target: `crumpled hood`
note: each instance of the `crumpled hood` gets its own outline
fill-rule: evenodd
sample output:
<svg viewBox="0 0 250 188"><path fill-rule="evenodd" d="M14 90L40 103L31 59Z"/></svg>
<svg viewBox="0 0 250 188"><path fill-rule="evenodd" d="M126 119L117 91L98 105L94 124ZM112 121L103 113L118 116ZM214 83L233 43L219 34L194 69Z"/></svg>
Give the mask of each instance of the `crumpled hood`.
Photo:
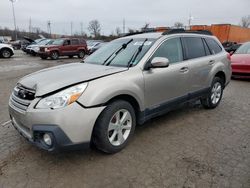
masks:
<svg viewBox="0 0 250 188"><path fill-rule="evenodd" d="M39 71L28 75L19 80L18 83L25 87L36 91L35 97L41 96L52 92L68 86L95 79L105 76L123 71L128 70L128 68L124 67L117 67L97 65L84 63L70 63L72 64L63 65L50 68Z"/></svg>

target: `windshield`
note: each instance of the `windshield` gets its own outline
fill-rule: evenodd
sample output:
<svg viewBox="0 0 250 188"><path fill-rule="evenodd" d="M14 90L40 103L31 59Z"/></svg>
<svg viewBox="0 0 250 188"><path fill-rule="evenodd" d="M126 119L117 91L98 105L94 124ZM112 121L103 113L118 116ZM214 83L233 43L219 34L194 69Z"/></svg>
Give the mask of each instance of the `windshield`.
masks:
<svg viewBox="0 0 250 188"><path fill-rule="evenodd" d="M36 39L33 43L37 44L38 43L44 40L45 39Z"/></svg>
<svg viewBox="0 0 250 188"><path fill-rule="evenodd" d="M244 44L240 47L238 49L235 53L236 54L250 54L250 43L246 43Z"/></svg>
<svg viewBox="0 0 250 188"><path fill-rule="evenodd" d="M38 41L38 45L45 45L51 41L50 39L47 39L43 40L39 42Z"/></svg>
<svg viewBox="0 0 250 188"><path fill-rule="evenodd" d="M64 39L58 39L54 40L51 44L52 45L62 45L64 41Z"/></svg>
<svg viewBox="0 0 250 188"><path fill-rule="evenodd" d="M97 64L101 65L118 49L124 44L130 41L132 39L120 39L113 41L105 45L93 54L84 60L85 63ZM145 39L141 38L143 39L133 39L133 41L128 44L126 48L116 55L112 60L109 65L114 66L118 66L127 67L129 62L130 61L132 56L138 51L138 49L143 43ZM154 39L148 39L148 41L144 43L144 45L141 51L138 55L134 61L133 65L136 65L141 59L144 55L149 49L155 41Z"/></svg>

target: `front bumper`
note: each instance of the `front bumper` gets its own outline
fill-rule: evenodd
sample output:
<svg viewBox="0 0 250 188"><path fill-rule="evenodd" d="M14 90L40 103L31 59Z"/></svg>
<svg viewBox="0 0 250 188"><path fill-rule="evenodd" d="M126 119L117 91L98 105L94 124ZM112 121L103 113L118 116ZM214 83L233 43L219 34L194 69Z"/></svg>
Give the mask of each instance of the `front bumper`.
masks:
<svg viewBox="0 0 250 188"><path fill-rule="evenodd" d="M50 109L35 109L34 106L36 102L35 101L30 104L28 110L24 112L19 110L9 102L9 111L11 120L13 125L23 137L24 137L30 142L40 148L44 149L48 151L63 150L84 148L88 147L91 140L92 133L95 122L99 115L105 107L89 108L84 108L78 104L74 103L64 108L54 110ZM46 133L50 134L52 138L52 145L48 147L43 141L42 136Z"/></svg>
<svg viewBox="0 0 250 188"><path fill-rule="evenodd" d="M44 52L39 51L36 53L40 56L46 57L50 57L51 54L50 51Z"/></svg>

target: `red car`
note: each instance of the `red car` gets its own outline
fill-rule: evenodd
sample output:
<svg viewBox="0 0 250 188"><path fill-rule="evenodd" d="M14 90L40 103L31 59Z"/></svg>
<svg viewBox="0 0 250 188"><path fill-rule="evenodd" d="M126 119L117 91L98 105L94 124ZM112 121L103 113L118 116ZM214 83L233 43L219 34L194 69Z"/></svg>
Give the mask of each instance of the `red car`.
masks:
<svg viewBox="0 0 250 188"><path fill-rule="evenodd" d="M60 38L62 39L57 39L52 42L51 44L46 46L40 47L40 51L38 52L39 56L43 59L47 59L49 57L54 60L58 59L60 55L61 56L67 56L71 58L76 55L80 58L83 59L86 54L88 51L86 42L84 39L72 38Z"/></svg>
<svg viewBox="0 0 250 188"><path fill-rule="evenodd" d="M240 47L238 49L231 57L232 65L231 63L232 69L232 77L243 78L250 78L250 42L246 42L248 43L245 43Z"/></svg>

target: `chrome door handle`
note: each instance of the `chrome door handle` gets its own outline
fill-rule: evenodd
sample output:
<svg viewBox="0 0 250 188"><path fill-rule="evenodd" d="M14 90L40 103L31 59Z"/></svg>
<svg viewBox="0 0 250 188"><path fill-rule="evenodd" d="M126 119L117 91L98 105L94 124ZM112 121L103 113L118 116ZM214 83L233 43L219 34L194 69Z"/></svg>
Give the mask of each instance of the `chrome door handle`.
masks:
<svg viewBox="0 0 250 188"><path fill-rule="evenodd" d="M182 67L180 70L181 73L185 73L189 71L189 68L187 67Z"/></svg>

